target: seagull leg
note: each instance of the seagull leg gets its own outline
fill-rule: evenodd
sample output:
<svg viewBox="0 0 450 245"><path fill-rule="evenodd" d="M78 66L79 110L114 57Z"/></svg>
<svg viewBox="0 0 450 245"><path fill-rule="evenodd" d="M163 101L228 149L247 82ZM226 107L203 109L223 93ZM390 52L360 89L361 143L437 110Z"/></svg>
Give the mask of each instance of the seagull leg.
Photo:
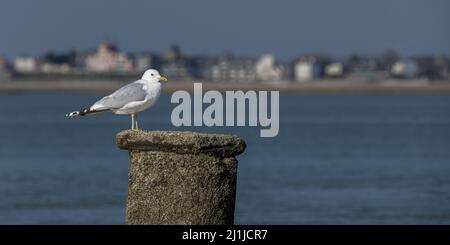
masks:
<svg viewBox="0 0 450 245"><path fill-rule="evenodd" d="M135 117L135 129L138 130L138 119L137 121L138 117L138 115L136 112Z"/></svg>
<svg viewBox="0 0 450 245"><path fill-rule="evenodd" d="M134 129L135 121L135 114L133 113L131 114L132 124L131 129L133 130Z"/></svg>

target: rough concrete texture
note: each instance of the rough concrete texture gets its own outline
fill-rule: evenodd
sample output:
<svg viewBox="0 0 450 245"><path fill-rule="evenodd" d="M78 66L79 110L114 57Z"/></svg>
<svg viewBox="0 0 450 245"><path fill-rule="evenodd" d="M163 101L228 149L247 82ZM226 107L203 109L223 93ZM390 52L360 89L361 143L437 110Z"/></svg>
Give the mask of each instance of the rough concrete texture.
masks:
<svg viewBox="0 0 450 245"><path fill-rule="evenodd" d="M121 131L117 136L117 144L122 149L128 149L130 154L130 165L126 220L126 224L233 224L236 186L237 164L235 156L243 152L245 148L245 142L236 136L185 132L157 131L148 132L135 130Z"/></svg>
<svg viewBox="0 0 450 245"><path fill-rule="evenodd" d="M246 146L244 141L237 136L216 134L209 134L189 132L173 131L151 131L149 132L137 130L125 130L117 134L117 143L120 149L147 150L173 152L183 154L199 154L203 153L220 157L224 157L235 156L243 152Z"/></svg>

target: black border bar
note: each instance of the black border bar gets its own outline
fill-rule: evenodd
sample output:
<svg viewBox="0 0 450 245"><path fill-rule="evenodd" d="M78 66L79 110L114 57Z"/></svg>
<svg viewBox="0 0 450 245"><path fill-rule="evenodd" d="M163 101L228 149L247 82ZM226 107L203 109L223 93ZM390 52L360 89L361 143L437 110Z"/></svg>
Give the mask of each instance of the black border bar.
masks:
<svg viewBox="0 0 450 245"><path fill-rule="evenodd" d="M123 225L111 226L98 226L90 225L86 226L70 225L58 226L45 225L41 226L0 226L0 244L6 244L3 242L17 242L21 241L36 242L41 241L62 243L67 242L94 242L98 241L126 243L133 242L145 242L145 244L152 244L166 242L205 244L271 244L275 242L337 242L341 241L350 242L396 242L400 241L423 242L435 242L440 241L450 243L450 226L340 226L318 226L258 225L214 226L127 226ZM212 243L210 233L215 231L215 238ZM193 239L197 237L202 239Z"/></svg>

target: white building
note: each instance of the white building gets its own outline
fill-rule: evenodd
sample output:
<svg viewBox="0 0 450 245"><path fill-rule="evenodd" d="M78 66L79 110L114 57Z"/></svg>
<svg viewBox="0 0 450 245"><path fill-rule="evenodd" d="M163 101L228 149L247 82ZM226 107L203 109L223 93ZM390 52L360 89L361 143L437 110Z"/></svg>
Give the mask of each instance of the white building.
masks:
<svg viewBox="0 0 450 245"><path fill-rule="evenodd" d="M57 64L47 63L43 63L40 68L41 71L45 73L67 73L71 71L71 68L69 64Z"/></svg>
<svg viewBox="0 0 450 245"><path fill-rule="evenodd" d="M321 68L320 64L317 63L315 58L311 57L307 56L309 57L304 57L299 60L299 61L295 63L294 68L294 72L295 80L299 82L305 82L313 80L320 78L321 74Z"/></svg>
<svg viewBox="0 0 450 245"><path fill-rule="evenodd" d="M394 63L391 69L391 74L398 77L410 78L416 76L418 72L418 67L417 65L414 61L410 60L403 60Z"/></svg>
<svg viewBox="0 0 450 245"><path fill-rule="evenodd" d="M276 66L274 56L270 54L266 54L262 56L261 56L259 60L256 62L255 66L255 70L257 78L263 81L282 81L283 71L281 67Z"/></svg>
<svg viewBox="0 0 450 245"><path fill-rule="evenodd" d="M85 63L87 71L100 72L112 72L116 71L123 72L129 72L133 70L133 65L131 60L123 53L119 53L117 49L114 45L107 43L101 43L95 53L87 56Z"/></svg>
<svg viewBox="0 0 450 245"><path fill-rule="evenodd" d="M326 76L331 77L341 77L344 73L344 65L340 62L336 62L330 64L325 67L325 72Z"/></svg>
<svg viewBox="0 0 450 245"><path fill-rule="evenodd" d="M15 71L20 72L34 72L38 70L38 62L36 58L32 57L16 57L15 61L14 62L14 67Z"/></svg>

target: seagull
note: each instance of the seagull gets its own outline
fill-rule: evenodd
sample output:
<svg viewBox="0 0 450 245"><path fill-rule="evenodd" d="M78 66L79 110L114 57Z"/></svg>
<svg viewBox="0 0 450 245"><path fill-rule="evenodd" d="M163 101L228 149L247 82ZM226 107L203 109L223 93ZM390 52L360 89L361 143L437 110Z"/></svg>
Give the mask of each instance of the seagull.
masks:
<svg viewBox="0 0 450 245"><path fill-rule="evenodd" d="M144 73L141 79L122 87L111 94L104 97L95 103L89 108L82 109L78 111L74 111L65 115L69 117L85 116L86 115L109 111L115 114L122 115L131 115L132 124L131 129L138 129L137 117L137 113L145 110L152 106L158 99L161 93L162 86L159 81L168 81L165 77L160 75L158 71L154 69L147 69Z"/></svg>

